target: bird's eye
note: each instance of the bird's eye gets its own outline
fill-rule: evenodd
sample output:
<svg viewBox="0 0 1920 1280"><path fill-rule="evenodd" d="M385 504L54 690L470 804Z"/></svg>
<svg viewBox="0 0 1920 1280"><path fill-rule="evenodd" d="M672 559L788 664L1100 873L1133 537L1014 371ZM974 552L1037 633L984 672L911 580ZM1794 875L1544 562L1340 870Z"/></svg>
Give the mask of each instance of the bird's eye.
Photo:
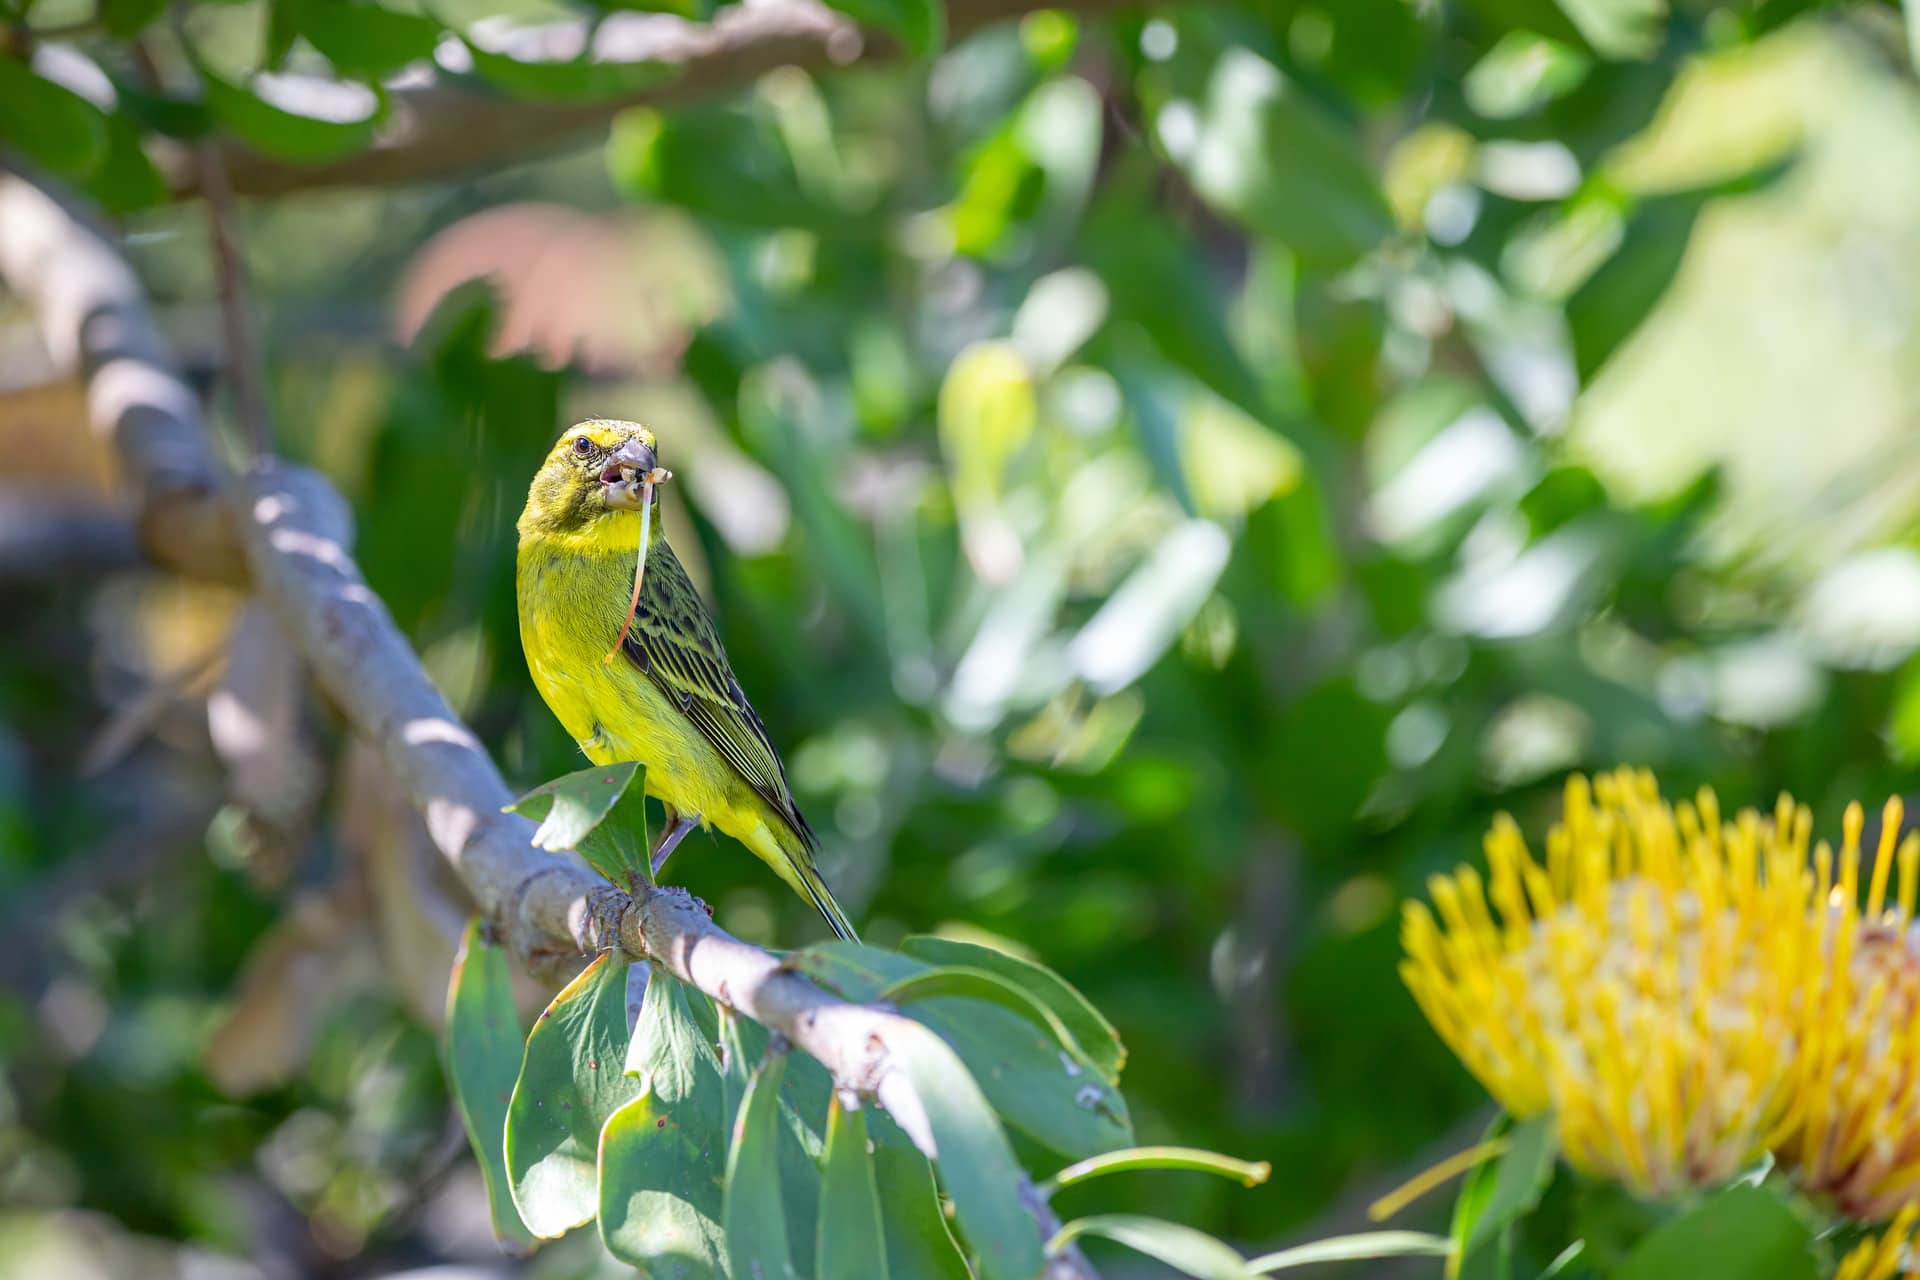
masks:
<svg viewBox="0 0 1920 1280"><path fill-rule="evenodd" d="M572 445L573 453L579 457L585 457L591 454L594 446L589 438L583 436L574 438Z"/></svg>

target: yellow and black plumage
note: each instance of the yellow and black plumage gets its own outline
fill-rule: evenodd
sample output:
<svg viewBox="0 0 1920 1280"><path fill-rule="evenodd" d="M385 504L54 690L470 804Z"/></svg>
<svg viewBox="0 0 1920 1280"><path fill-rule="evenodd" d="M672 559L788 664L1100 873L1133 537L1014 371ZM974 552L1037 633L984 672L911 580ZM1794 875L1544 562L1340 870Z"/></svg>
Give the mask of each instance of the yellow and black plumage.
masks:
<svg viewBox="0 0 1920 1280"><path fill-rule="evenodd" d="M660 529L659 502L638 510L638 484L657 467L655 436L639 423L590 419L564 433L534 477L518 526L517 590L522 641L532 677L546 702L594 764L636 760L646 764L646 791L664 804L669 820L654 853L655 871L693 825L712 825L743 844L817 907L840 937L854 940L854 930L815 868L816 837L800 812L767 731L740 688L704 604ZM642 590L631 628L621 640L643 519L651 520Z"/></svg>

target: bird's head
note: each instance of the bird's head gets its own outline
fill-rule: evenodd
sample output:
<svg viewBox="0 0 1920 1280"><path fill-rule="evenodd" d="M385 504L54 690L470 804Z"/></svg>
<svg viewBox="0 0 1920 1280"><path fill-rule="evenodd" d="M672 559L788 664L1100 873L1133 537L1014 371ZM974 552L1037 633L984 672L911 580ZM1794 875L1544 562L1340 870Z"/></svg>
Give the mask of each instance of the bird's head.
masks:
<svg viewBox="0 0 1920 1280"><path fill-rule="evenodd" d="M595 418L570 427L554 445L533 480L520 522L521 532L581 532L617 513L641 511L645 484L664 482L671 474L659 467L654 433L638 423Z"/></svg>

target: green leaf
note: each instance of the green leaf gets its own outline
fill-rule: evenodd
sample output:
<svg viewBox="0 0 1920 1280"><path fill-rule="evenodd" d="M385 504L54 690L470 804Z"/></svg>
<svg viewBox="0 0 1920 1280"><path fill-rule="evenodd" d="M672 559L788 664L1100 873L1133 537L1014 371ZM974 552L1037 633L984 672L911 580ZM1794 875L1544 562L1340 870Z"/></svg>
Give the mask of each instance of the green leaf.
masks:
<svg viewBox="0 0 1920 1280"><path fill-rule="evenodd" d="M164 11L168 0L101 0L100 16L108 32L117 37L126 38L136 35Z"/></svg>
<svg viewBox="0 0 1920 1280"><path fill-rule="evenodd" d="M749 1276L761 1280L793 1280L796 1274L789 1249L779 1169L779 1148L785 1135L778 1095L787 1056L783 1053L770 1053L750 1077L734 1126L727 1166L723 1216L728 1254L734 1276Z"/></svg>
<svg viewBox="0 0 1920 1280"><path fill-rule="evenodd" d="M1198 194L1254 232L1283 242L1307 265L1324 271L1344 268L1393 233L1393 214L1362 157L1364 153L1353 130L1331 115L1286 73L1245 47L1227 48L1212 65L1199 139L1178 158Z"/></svg>
<svg viewBox="0 0 1920 1280"><path fill-rule="evenodd" d="M1081 1218L1065 1224L1048 1245L1049 1254L1082 1235L1090 1235L1118 1242L1198 1280L1244 1280L1248 1273L1245 1262L1235 1250L1211 1236L1184 1225L1144 1216L1115 1214Z"/></svg>
<svg viewBox="0 0 1920 1280"><path fill-rule="evenodd" d="M1264 1183L1273 1170L1268 1162L1248 1162L1201 1149L1166 1146L1150 1146L1119 1150L1078 1162L1062 1170L1049 1180L1051 1188L1060 1189L1107 1174L1145 1169L1169 1169L1207 1172L1237 1180L1249 1188Z"/></svg>
<svg viewBox="0 0 1920 1280"><path fill-rule="evenodd" d="M69 179L82 180L95 171L106 158L108 147L107 118L97 107L69 89L34 73L25 63L0 54L0 139L13 144L39 165Z"/></svg>
<svg viewBox="0 0 1920 1280"><path fill-rule="evenodd" d="M1621 247L1570 296L1566 304L1566 315L1578 373L1583 382L1590 381L1617 349L1628 340L1663 297L1679 269L1701 207L1699 201L1664 199L1649 202L1627 221Z"/></svg>
<svg viewBox="0 0 1920 1280"><path fill-rule="evenodd" d="M1081 1158L1132 1145L1132 1130L1124 1098L1078 1048L1064 1047L1052 1031L1008 1009L977 998L942 995L916 1000L902 1012L938 1032L953 1047L1001 1117L1025 1134L1068 1157ZM809 948L788 957L789 964L852 1000L872 1003L891 985L929 971L931 967L900 953L836 942Z"/></svg>
<svg viewBox="0 0 1920 1280"><path fill-rule="evenodd" d="M1452 1242L1444 1237L1414 1231L1383 1231L1333 1237L1258 1257L1246 1263L1247 1272L1258 1275L1315 1264L1407 1256L1448 1256L1453 1250Z"/></svg>
<svg viewBox="0 0 1920 1280"><path fill-rule="evenodd" d="M1509 1132L1509 1149L1491 1166L1492 1188L1466 1238L1464 1253L1471 1254L1502 1230L1534 1210L1553 1175L1558 1150L1552 1115L1542 1114L1515 1125Z"/></svg>
<svg viewBox="0 0 1920 1280"><path fill-rule="evenodd" d="M640 1084L621 1070L628 1043L626 996L629 964L615 955L601 955L555 997L531 1031L505 1122L505 1156L516 1208L534 1235L552 1239L593 1219L600 1198L595 1160L603 1124L640 1092Z"/></svg>
<svg viewBox="0 0 1920 1280"><path fill-rule="evenodd" d="M616 115L607 142L606 161L611 178L629 193L679 206L689 212L739 226L758 228L804 227L823 234L846 235L857 223L837 207L818 199L801 184L790 150L767 123L742 108L711 107L667 113L642 106ZM711 161L716 154L729 157L725 171L716 169Z"/></svg>
<svg viewBox="0 0 1920 1280"><path fill-rule="evenodd" d="M1082 239L1088 260L1111 290L1112 319L1137 327L1163 359L1186 370L1216 394L1263 422L1271 417L1264 391L1226 329L1221 313L1200 283L1207 278L1203 259L1162 218L1141 212L1144 191L1129 190L1124 184L1111 187L1090 216ZM1108 364L1118 365L1132 355L1125 344L1118 344Z"/></svg>
<svg viewBox="0 0 1920 1280"><path fill-rule="evenodd" d="M522 1033L512 993L505 951L484 939L478 918L469 922L454 959L449 985L446 1019L445 1059L449 1084L482 1173L496 1239L515 1252L531 1247L533 1240L514 1205L512 1187L505 1160L504 1139L509 1104L521 1066Z"/></svg>
<svg viewBox="0 0 1920 1280"><path fill-rule="evenodd" d="M960 1230L977 1260L982 1280L1032 1280L1045 1264L1038 1232L1018 1193L1024 1174L1015 1161L993 1108L955 1052L933 1030L904 1022L890 1029L888 1047L894 1064L910 1082L935 1146L935 1165L954 1206Z"/></svg>
<svg viewBox="0 0 1920 1280"><path fill-rule="evenodd" d="M820 1195L818 1158L822 1150L821 1132L833 1093L830 1076L818 1062L804 1052L791 1050L781 1055L784 1063L779 1107L783 1131L778 1150L781 1195L791 1256L810 1259L815 1247L815 1217ZM753 1065L767 1057L770 1038L764 1026L721 1007L718 1018L726 1096L727 1127L730 1132L737 1120Z"/></svg>
<svg viewBox="0 0 1920 1280"><path fill-rule="evenodd" d="M644 766L636 762L623 762L576 771L537 787L506 808L540 823L532 842L536 847L554 851L577 850L600 874L630 890L651 882L649 833L644 800Z"/></svg>
<svg viewBox="0 0 1920 1280"><path fill-rule="evenodd" d="M625 96L671 82L680 72L674 63L602 62L577 57L547 61L523 60L486 48L463 36L477 74L515 96L538 101L588 101Z"/></svg>
<svg viewBox="0 0 1920 1280"><path fill-rule="evenodd" d="M903 977L881 989L875 1002L902 1006L933 997L957 997L983 1001L1007 1009L1049 1033L1063 1049L1078 1052L1080 1048L1059 1017L1049 1008L1018 987L987 971L959 966L941 966Z"/></svg>
<svg viewBox="0 0 1920 1280"><path fill-rule="evenodd" d="M378 78L413 63L430 59L443 32L441 25L430 17L387 9L377 4L339 0L304 0L296 6L295 20L298 31L344 75L359 78Z"/></svg>
<svg viewBox="0 0 1920 1280"><path fill-rule="evenodd" d="M1109 1083L1117 1085L1127 1054L1116 1029L1084 995L1049 968L1041 964L989 946L927 935L908 937L899 947L903 953L931 963L985 970L1017 986L1053 1012L1066 1027L1083 1054Z"/></svg>
<svg viewBox="0 0 1920 1280"><path fill-rule="evenodd" d="M690 1004L686 987L657 971L651 975L626 1066L645 1081L644 1092L608 1119L599 1149L599 1225L602 1238L615 1257L644 1270L654 1280L724 1276L727 1240L722 1225L727 1152L726 1100L721 1065Z"/></svg>
<svg viewBox="0 0 1920 1280"><path fill-rule="evenodd" d="M1684 1215L1659 1226L1646 1236L1611 1274L1611 1280L1672 1280L1676 1277L1738 1276L1743 1280L1813 1280L1817 1271L1808 1227L1781 1198L1761 1186L1738 1185L1717 1194Z"/></svg>
<svg viewBox="0 0 1920 1280"><path fill-rule="evenodd" d="M950 1229L929 1162L884 1110L867 1111L867 1126L873 1142L873 1159L889 1276L912 1280L971 1280L971 1274Z"/></svg>
<svg viewBox="0 0 1920 1280"><path fill-rule="evenodd" d="M836 1095L830 1102L821 1182L815 1280L888 1280L887 1253L874 1159L869 1153L864 1111L845 1111Z"/></svg>
<svg viewBox="0 0 1920 1280"><path fill-rule="evenodd" d="M379 88L311 76L268 73L255 75L246 87L223 79L194 54L210 112L240 137L265 153L314 164L362 150L371 141L386 115L386 101Z"/></svg>
<svg viewBox="0 0 1920 1280"><path fill-rule="evenodd" d="M938 52L946 39L946 16L943 0L829 0L830 7L846 14L862 25L883 29L897 36L905 48L916 57L925 57Z"/></svg>
<svg viewBox="0 0 1920 1280"><path fill-rule="evenodd" d="M122 214L156 207L167 202L170 194L166 184L146 152L141 132L129 116L117 113L107 118L107 152L103 161L83 183L85 190L109 213Z"/></svg>

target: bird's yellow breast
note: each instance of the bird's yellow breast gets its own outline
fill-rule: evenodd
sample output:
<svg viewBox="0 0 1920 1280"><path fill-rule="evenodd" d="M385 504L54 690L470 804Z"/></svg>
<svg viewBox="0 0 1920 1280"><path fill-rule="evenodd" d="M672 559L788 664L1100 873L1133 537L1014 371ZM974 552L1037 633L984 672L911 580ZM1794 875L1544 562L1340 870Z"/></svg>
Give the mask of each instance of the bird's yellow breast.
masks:
<svg viewBox="0 0 1920 1280"><path fill-rule="evenodd" d="M562 724L594 764L639 760L647 766L646 791L682 813L718 819L736 805L743 786L728 763L658 687L622 655L603 661L616 642L631 584L635 541L623 555L597 547L566 545L548 537L523 539L516 568L522 643L534 684Z"/></svg>

